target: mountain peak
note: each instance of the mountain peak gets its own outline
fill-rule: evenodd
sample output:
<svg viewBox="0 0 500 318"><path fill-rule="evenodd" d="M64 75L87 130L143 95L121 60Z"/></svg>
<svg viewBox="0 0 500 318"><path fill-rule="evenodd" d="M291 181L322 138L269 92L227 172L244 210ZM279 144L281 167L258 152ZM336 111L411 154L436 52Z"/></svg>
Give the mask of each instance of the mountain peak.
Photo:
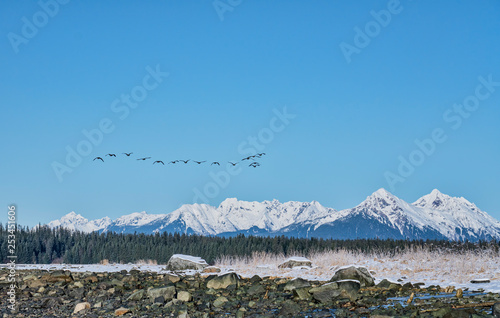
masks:
<svg viewBox="0 0 500 318"><path fill-rule="evenodd" d="M372 193L371 197L391 198L396 197L391 193L386 190L387 189L381 188L379 189L373 193Z"/></svg>

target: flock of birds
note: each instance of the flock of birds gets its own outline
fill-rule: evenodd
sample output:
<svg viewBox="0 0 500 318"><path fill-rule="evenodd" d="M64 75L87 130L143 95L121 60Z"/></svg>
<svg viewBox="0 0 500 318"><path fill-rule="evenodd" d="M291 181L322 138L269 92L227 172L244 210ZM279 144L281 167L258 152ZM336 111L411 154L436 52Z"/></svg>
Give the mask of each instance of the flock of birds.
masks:
<svg viewBox="0 0 500 318"><path fill-rule="evenodd" d="M237 162L227 162L233 166L235 166L245 161L253 161L247 166L255 168L261 165L256 161L256 158L260 158L267 153L258 153L258 154L246 157ZM182 163L186 164L191 161L199 165L204 163L208 161L198 161L189 159L187 160L174 160L167 163L168 164L173 164ZM145 161L151 159L151 157L142 157L135 160L141 161ZM162 160L156 160L152 164L157 164L166 165ZM118 157L113 153L108 153L104 157ZM98 156L93 159L93 161L98 160L105 161L102 157ZM215 161L210 164L212 165L216 165L220 166L220 162ZM121 153L126 156L129 157L134 153L130 152L131 153Z"/></svg>

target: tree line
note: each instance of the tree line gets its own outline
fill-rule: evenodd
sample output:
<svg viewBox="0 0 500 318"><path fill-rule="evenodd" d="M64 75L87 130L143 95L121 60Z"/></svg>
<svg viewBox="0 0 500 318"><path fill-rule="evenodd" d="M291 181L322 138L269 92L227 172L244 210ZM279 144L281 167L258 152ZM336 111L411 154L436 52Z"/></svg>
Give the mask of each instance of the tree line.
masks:
<svg viewBox="0 0 500 318"><path fill-rule="evenodd" d="M185 254L202 257L209 263L213 263L217 257L226 256L249 256L256 252L263 252L290 256L295 254L306 255L310 253L332 250L346 250L367 253L387 253L392 254L418 248L427 249L433 251L454 251L458 252L484 250L492 250L499 254L500 241L460 242L441 240L421 240L363 239L345 240L313 238L297 238L281 236L272 237L239 235L232 237L222 237L191 235L176 233L136 234L106 233L91 233L75 232L62 228L52 229L46 226L41 226L31 229L27 227L18 226L16 233L16 247L17 263L36 264L64 263L83 264L94 264L106 259L111 262L124 263L135 262L139 260L153 260L161 264L165 264L173 254ZM8 235L7 226L0 223L0 258L3 263L7 262L8 245L7 240Z"/></svg>

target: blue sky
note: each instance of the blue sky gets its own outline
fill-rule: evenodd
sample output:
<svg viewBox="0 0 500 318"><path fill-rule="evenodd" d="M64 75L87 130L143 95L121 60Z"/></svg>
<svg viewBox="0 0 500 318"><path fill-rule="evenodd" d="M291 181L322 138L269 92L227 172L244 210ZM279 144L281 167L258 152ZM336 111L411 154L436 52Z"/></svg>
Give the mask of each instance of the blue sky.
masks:
<svg viewBox="0 0 500 318"><path fill-rule="evenodd" d="M456 1L452 4L427 1L227 1L69 1L43 0L39 3L11 1L0 3L0 93L2 97L1 118L0 197L7 219L7 204L18 204L18 223L25 225L44 223L73 211L91 219L106 216L113 218L133 212L166 213L193 201L217 205L229 196L244 200L316 201L335 209L351 208L382 186L410 203L435 188L454 196L464 196L499 220L500 108L500 44L498 40L500 5L499 1ZM228 172L228 167L192 164L160 166L134 159L148 155L157 160L189 159L226 162L243 158L253 151L266 152L257 169L245 166ZM93 144L81 131L95 131L103 121L109 126ZM91 160L96 156L133 151L132 157L105 158L105 163ZM67 153L80 147L81 161L68 166ZM134 104L126 104L122 98L134 95ZM416 138L428 146L423 152L415 142ZM283 120L276 114L285 111L289 117ZM469 106L459 112L458 107L466 102ZM430 141L436 129L440 138ZM59 178L53 166L59 167ZM248 140L256 139L257 147Z"/></svg>

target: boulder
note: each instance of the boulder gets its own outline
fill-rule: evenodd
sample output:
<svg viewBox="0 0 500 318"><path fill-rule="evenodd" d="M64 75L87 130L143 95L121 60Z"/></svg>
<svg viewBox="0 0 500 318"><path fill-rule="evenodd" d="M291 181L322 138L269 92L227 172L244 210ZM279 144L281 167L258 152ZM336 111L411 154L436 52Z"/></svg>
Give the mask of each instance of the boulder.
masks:
<svg viewBox="0 0 500 318"><path fill-rule="evenodd" d="M221 272L221 269L215 266L209 266L203 269L203 273L217 273Z"/></svg>
<svg viewBox="0 0 500 318"><path fill-rule="evenodd" d="M139 301L144 297L145 293L146 292L142 289L140 290L139 290L130 295L127 299L127 301Z"/></svg>
<svg viewBox="0 0 500 318"><path fill-rule="evenodd" d="M121 316L131 312L130 309L122 307L121 307L117 309L116 309L114 313L117 316Z"/></svg>
<svg viewBox="0 0 500 318"><path fill-rule="evenodd" d="M83 303L78 303L75 307L73 312L74 314L86 309L90 309L91 307L90 303L86 302L81 302Z"/></svg>
<svg viewBox="0 0 500 318"><path fill-rule="evenodd" d="M228 299L226 297L222 296L220 297L219 297L213 302L213 306L216 307L222 307L227 301L228 303Z"/></svg>
<svg viewBox="0 0 500 318"><path fill-rule="evenodd" d="M303 288L297 288L293 289L293 293L294 297L300 300L309 300L313 297L312 296L309 292L310 287L305 287Z"/></svg>
<svg viewBox="0 0 500 318"><path fill-rule="evenodd" d="M285 268L304 267L312 267L312 263L309 259L302 257L290 257L284 262L278 265L278 268L284 269Z"/></svg>
<svg viewBox="0 0 500 318"><path fill-rule="evenodd" d="M286 300L282 305L282 307L280 311L280 315L287 317L296 317L296 316L300 311L301 309L299 305L293 301L291 300Z"/></svg>
<svg viewBox="0 0 500 318"><path fill-rule="evenodd" d="M192 297L192 296L189 292L185 291L179 291L177 295L177 299L184 302L188 302L191 301Z"/></svg>
<svg viewBox="0 0 500 318"><path fill-rule="evenodd" d="M287 291L293 291L294 289L301 288L310 287L311 285L308 281L301 278L296 278L289 281L285 284L284 290Z"/></svg>
<svg viewBox="0 0 500 318"><path fill-rule="evenodd" d="M341 292L337 283L335 282L331 282L311 289L309 291L313 296L314 299L324 304L327 304L332 302L336 297L340 296Z"/></svg>
<svg viewBox="0 0 500 318"><path fill-rule="evenodd" d="M335 282L338 284L339 288L341 291L341 296L344 297L348 298L352 301L356 300L360 287L360 282L356 280L343 280Z"/></svg>
<svg viewBox="0 0 500 318"><path fill-rule="evenodd" d="M374 286L374 279L366 268L362 267L349 266L351 267L342 268L337 271L331 279L330 281L334 282L342 280L356 280L360 282L361 287L369 287Z"/></svg>
<svg viewBox="0 0 500 318"><path fill-rule="evenodd" d="M147 294L149 299L153 302L159 297L163 297L165 301L171 300L175 297L176 290L174 286L167 286L169 287L153 288L148 289Z"/></svg>
<svg viewBox="0 0 500 318"><path fill-rule="evenodd" d="M500 318L500 302L498 302L494 304L492 309L492 313L494 317L499 318Z"/></svg>
<svg viewBox="0 0 500 318"><path fill-rule="evenodd" d="M203 259L199 257L192 256L180 254L174 254L169 260L166 266L166 270L174 271L191 270L202 270L208 266L207 262Z"/></svg>
<svg viewBox="0 0 500 318"><path fill-rule="evenodd" d="M235 273L229 273L222 275L213 277L212 279L207 282L207 288L220 289L224 289L231 285L236 285L234 286L239 287L240 283L240 277Z"/></svg>

